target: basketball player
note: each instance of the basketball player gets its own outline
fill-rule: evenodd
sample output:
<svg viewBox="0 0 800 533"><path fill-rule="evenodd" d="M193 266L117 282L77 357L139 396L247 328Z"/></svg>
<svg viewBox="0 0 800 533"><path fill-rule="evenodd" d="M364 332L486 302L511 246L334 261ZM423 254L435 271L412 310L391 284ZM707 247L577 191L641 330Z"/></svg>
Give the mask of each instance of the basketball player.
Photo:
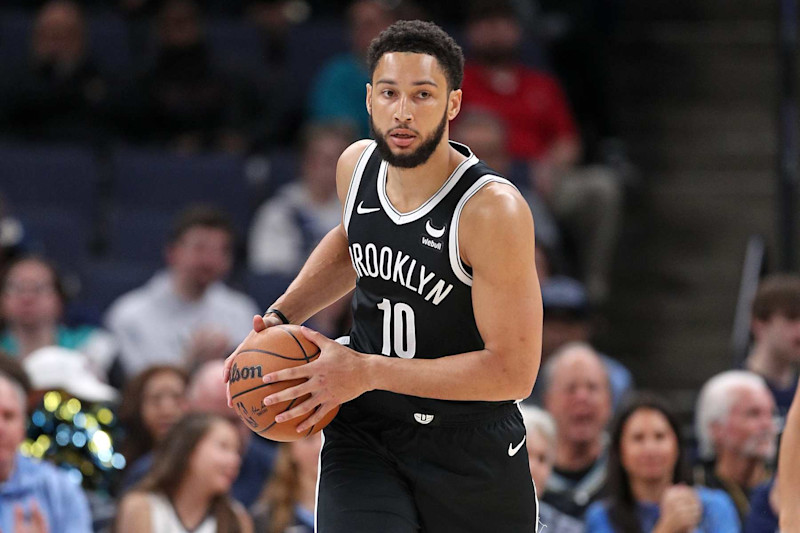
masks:
<svg viewBox="0 0 800 533"><path fill-rule="evenodd" d="M301 323L354 288L354 323L347 347L305 328L303 333L323 350L317 362L265 375L265 383L306 377L305 383L265 397L265 405L312 394L279 417L279 422L314 412L297 430L305 431L336 405L343 404L336 418L324 431L317 509L317 532L535 532L538 523L537 503L525 452L525 428L514 400L529 396L538 371L541 345L541 295L534 265L534 225L527 203L513 186L477 159L466 146L448 141L449 122L460 112L463 56L455 42L435 24L403 20L391 26L371 43L368 58L372 81L366 86L366 102L375 141L361 140L344 151L337 166L338 192L344 207L342 221L317 247L298 276L263 318L255 317L254 330L286 322Z"/></svg>

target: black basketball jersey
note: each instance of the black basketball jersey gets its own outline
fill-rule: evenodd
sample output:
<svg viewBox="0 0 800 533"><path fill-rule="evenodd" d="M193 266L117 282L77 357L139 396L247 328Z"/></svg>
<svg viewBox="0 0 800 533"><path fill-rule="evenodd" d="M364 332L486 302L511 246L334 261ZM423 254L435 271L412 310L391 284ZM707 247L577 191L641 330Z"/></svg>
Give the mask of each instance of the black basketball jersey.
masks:
<svg viewBox="0 0 800 533"><path fill-rule="evenodd" d="M353 305L354 321L350 336L350 346L357 351L401 358L436 358L483 349L484 343L478 330L473 312L471 291L472 279L471 270L461 261L458 244L458 231L460 215L466 202L488 182L510 183L483 163L466 146L450 141L452 146L467 157L454 171L437 192L417 209L401 214L392 205L386 193L387 163L381 158L374 142L365 149L357 163L346 199L343 218L348 237L351 260L357 276ZM442 401L405 397L423 412L436 412ZM496 402L445 402L451 404L496 404ZM384 400L389 393L380 393Z"/></svg>

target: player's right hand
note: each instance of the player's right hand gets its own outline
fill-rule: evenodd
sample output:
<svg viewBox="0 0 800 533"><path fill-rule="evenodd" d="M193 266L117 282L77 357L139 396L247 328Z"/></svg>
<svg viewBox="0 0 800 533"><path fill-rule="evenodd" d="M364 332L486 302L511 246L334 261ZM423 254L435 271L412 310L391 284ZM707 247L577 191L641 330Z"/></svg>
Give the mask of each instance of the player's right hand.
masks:
<svg viewBox="0 0 800 533"><path fill-rule="evenodd" d="M228 384L230 377L230 373L234 358L241 348L251 337L268 328L273 326L282 324L282 321L276 316L270 314L265 316L257 315L253 316L253 330L248 335L226 359L223 371L223 381ZM230 393L229 386L226 386L227 403L229 407L232 407L231 397Z"/></svg>

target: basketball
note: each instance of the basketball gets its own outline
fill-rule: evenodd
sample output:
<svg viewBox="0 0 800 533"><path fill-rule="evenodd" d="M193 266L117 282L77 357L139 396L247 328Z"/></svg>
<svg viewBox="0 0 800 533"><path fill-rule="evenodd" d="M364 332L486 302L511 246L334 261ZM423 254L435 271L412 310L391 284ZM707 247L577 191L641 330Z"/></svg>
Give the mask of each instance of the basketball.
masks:
<svg viewBox="0 0 800 533"><path fill-rule="evenodd" d="M262 401L268 395L302 383L304 380L291 380L265 384L261 378L272 372L305 364L316 359L320 353L320 348L304 337L298 325L278 325L257 333L251 341L241 347L235 356L231 369L229 383L232 404L237 413L252 431L269 440L284 442L299 440L315 433L325 427L338 412L338 406L326 415L324 419L302 434L296 431L296 426L303 422L312 413L281 423L275 423L275 416L290 409L310 397L307 395L293 400L265 406Z"/></svg>

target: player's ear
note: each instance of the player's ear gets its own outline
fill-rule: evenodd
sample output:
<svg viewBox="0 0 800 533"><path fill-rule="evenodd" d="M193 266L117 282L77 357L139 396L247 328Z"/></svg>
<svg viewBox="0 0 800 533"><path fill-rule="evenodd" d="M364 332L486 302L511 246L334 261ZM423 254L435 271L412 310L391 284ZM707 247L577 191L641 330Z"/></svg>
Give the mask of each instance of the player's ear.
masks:
<svg viewBox="0 0 800 533"><path fill-rule="evenodd" d="M371 116L371 101L372 87L370 83L366 83L366 108L369 115Z"/></svg>
<svg viewBox="0 0 800 533"><path fill-rule="evenodd" d="M453 120L459 114L461 107L462 97L462 93L460 89L450 91L448 100L448 120Z"/></svg>

